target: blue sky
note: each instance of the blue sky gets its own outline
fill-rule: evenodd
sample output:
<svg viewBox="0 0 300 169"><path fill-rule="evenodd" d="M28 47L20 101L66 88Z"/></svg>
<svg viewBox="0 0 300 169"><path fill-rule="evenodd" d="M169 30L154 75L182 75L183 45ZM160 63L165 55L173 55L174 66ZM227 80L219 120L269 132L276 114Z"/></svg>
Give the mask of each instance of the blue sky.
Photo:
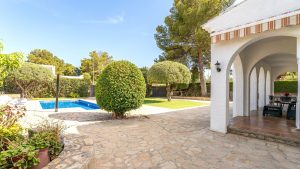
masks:
<svg viewBox="0 0 300 169"><path fill-rule="evenodd" d="M162 52L156 45L154 38L155 29L159 24L163 24L164 17L168 15L170 7L172 6L173 0L0 0L0 38L4 42L5 48L5 53L20 51L27 55L31 50L36 48L47 49L54 53L55 55L76 66L80 66L80 59L88 57L88 53L93 50L109 52L116 60L129 60L136 64L140 67L145 66L151 66L154 60Z"/></svg>

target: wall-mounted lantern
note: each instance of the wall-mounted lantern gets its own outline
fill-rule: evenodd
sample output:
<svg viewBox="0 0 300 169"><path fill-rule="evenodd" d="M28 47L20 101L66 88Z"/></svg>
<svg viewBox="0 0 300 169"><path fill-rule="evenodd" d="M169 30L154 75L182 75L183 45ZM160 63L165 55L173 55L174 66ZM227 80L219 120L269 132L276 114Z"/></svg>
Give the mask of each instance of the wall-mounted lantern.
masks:
<svg viewBox="0 0 300 169"><path fill-rule="evenodd" d="M220 72L221 70L221 65L217 60L217 63L215 64L217 72Z"/></svg>

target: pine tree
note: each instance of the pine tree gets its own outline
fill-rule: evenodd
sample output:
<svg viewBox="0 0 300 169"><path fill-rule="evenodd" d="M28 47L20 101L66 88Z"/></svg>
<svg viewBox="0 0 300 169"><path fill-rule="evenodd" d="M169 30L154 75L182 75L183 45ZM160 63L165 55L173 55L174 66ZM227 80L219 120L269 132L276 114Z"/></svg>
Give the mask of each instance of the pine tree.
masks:
<svg viewBox="0 0 300 169"><path fill-rule="evenodd" d="M155 35L158 47L164 51L159 60L171 60L178 61L187 65L193 67L197 66L200 78L201 90L201 96L207 96L207 90L205 77L204 73L205 67L208 67L210 59L210 46L211 42L209 34L204 30L201 26L209 20L216 16L227 7L233 3L233 0L174 0L174 4L170 11L170 15L165 18L165 25L157 26L157 32Z"/></svg>

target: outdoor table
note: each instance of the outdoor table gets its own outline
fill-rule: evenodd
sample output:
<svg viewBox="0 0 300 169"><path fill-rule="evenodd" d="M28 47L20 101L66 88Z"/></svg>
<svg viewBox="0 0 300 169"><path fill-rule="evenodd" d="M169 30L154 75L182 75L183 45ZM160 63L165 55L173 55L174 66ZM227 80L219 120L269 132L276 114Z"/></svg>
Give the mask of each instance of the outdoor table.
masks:
<svg viewBox="0 0 300 169"><path fill-rule="evenodd" d="M272 96L274 97L274 101L275 103L279 103L282 105L283 109L285 105L289 106L291 104L297 102L297 97L293 96Z"/></svg>
<svg viewBox="0 0 300 169"><path fill-rule="evenodd" d="M280 96L276 95L278 96L273 96L274 98L274 100L276 100L280 101L280 98L285 97L287 97L285 96ZM290 100L297 100L297 97L296 96L286 96L290 98L292 99Z"/></svg>

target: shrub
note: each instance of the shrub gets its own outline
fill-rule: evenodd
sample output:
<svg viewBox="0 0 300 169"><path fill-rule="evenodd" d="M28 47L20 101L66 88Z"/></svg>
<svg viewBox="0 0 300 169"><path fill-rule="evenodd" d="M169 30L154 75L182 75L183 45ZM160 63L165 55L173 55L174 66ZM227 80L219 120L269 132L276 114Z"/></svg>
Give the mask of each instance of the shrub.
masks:
<svg viewBox="0 0 300 169"><path fill-rule="evenodd" d="M21 67L15 70L8 75L8 77L14 84L18 86L21 91L21 98L26 97L28 97L29 91L36 91L39 86L47 84L52 82L53 78L53 76L50 70L46 68L36 64L30 63L24 63Z"/></svg>
<svg viewBox="0 0 300 169"><path fill-rule="evenodd" d="M148 83L147 76L149 69L147 67L143 67L139 69L141 70L141 71L145 80L146 84L146 97L149 97L151 94L152 89L151 91L151 85L148 84L147 81Z"/></svg>
<svg viewBox="0 0 300 169"><path fill-rule="evenodd" d="M127 61L118 61L110 64L106 67L100 76L97 82L96 89L96 95L97 103L104 109L108 111L113 113L113 118L119 118L124 116L125 112L135 109L139 108L143 103L145 97L146 91L146 85L141 71L133 64Z"/></svg>
<svg viewBox="0 0 300 169"><path fill-rule="evenodd" d="M62 97L87 97L88 95L88 85L85 80L81 79L77 79L61 78L60 81L59 96ZM56 94L56 78L52 86L53 96L57 95Z"/></svg>
<svg viewBox="0 0 300 169"><path fill-rule="evenodd" d="M71 92L70 95L71 98L79 98L81 96L77 93L75 93Z"/></svg>
<svg viewBox="0 0 300 169"><path fill-rule="evenodd" d="M88 92L89 82L83 79L76 79L60 78L60 91L59 96L62 97L74 97L76 94L76 97L86 97L90 94ZM30 90L26 93L31 97L38 98L46 98L55 97L56 93L56 79L55 77L51 84L50 83L39 85L34 88L34 90ZM5 92L7 93L11 93L15 94L20 92L20 90L16 85L15 87L14 82L9 79L8 78L5 82Z"/></svg>
<svg viewBox="0 0 300 169"><path fill-rule="evenodd" d="M173 90L175 90L177 86L177 84L181 84L181 88L183 86L182 84L186 84L188 85L191 79L191 74L189 70L186 66L182 64L177 62L168 61L164 61L156 64L151 67L148 73L148 82L151 84L166 84L167 94L168 101L171 101L171 97L173 92Z"/></svg>

